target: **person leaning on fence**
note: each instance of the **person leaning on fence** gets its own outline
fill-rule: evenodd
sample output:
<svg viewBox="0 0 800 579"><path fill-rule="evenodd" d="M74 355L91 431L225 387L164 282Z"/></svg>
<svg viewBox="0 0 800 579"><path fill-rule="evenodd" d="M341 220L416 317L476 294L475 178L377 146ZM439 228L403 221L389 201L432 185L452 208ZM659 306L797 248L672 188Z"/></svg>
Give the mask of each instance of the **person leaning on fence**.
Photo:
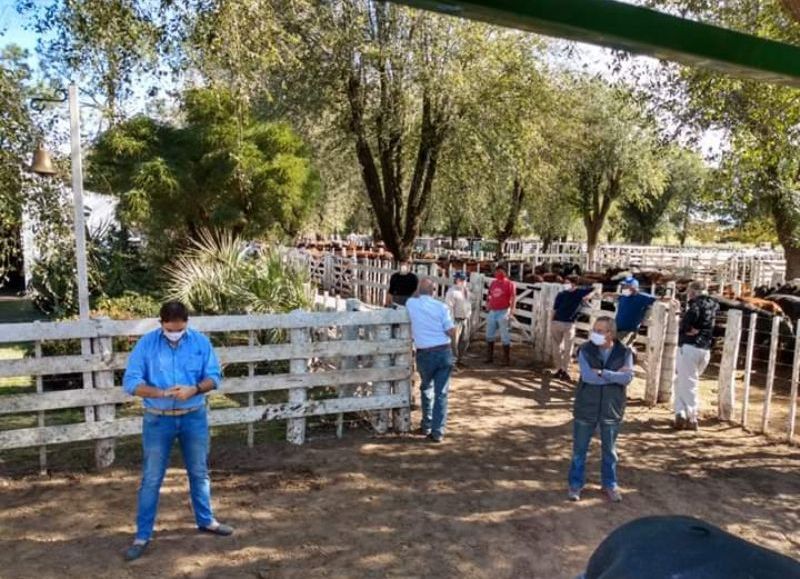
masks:
<svg viewBox="0 0 800 579"><path fill-rule="evenodd" d="M209 433L205 394L219 386L221 375L219 363L208 337L188 327L188 310L180 302L167 302L161 308L160 315L161 327L146 334L139 340L130 355L123 380L123 388L128 394L142 397L144 407L142 442L143 450L142 478L138 493L137 528L134 543L125 553L126 560L134 560L142 555L152 536L156 516L160 490L175 440L179 442L190 486L191 504L198 530L224 536L233 534L232 528L217 521L212 513L208 467Z"/></svg>
<svg viewBox="0 0 800 579"><path fill-rule="evenodd" d="M494 357L495 336L499 330L504 352L503 362L506 366L510 365L510 352L511 346L510 325L516 305L516 287L513 281L507 278L507 272L504 266L498 265L495 270L494 279L489 287L486 307L488 312L486 329L487 351L486 363L493 363Z"/></svg>
<svg viewBox="0 0 800 579"><path fill-rule="evenodd" d="M595 321L589 340L580 347L578 357L580 372L573 408L573 452L568 477L568 498L573 501L579 501L585 482L585 468L587 452L594 432L599 428L600 432L602 453L601 466L601 479L603 491L610 502L619 502L622 498L618 490L616 469L617 465L616 443L626 404L626 388L633 378L633 354L630 348L617 339L617 333L614 319L604 315Z"/></svg>
<svg viewBox="0 0 800 579"><path fill-rule="evenodd" d="M677 373L674 404L675 416L674 427L679 430L684 428L698 431L699 391L699 379L709 364L711 349L714 342L713 333L719 304L708 295L705 283L701 281L694 281L689 284L687 291L688 302L686 311L681 321L679 331L679 350L677 362Z"/></svg>
<svg viewBox="0 0 800 579"><path fill-rule="evenodd" d="M388 307L393 306L403 306L410 297L414 295L417 290L418 284L418 278L416 274L411 271L411 263L409 259L401 259L399 265L399 270L391 275L389 282L389 286L385 305Z"/></svg>
<svg viewBox="0 0 800 579"><path fill-rule="evenodd" d="M558 366L555 377L562 380L571 381L569 373L569 366L571 361L573 342L575 334L575 323L581 307L593 291L591 286L577 286L578 276L569 276L562 291L558 293L554 301L550 334L555 346L555 355Z"/></svg>
<svg viewBox="0 0 800 579"><path fill-rule="evenodd" d="M447 416L449 382L453 364L453 358L451 340L454 333L454 324L447 306L442 302L435 299L436 284L430 279L424 278L419 283L418 296L407 300L406 305L410 320L413 340L416 348L416 363L420 378L421 406L422 416L420 432L434 442L441 442L444 436Z"/></svg>
<svg viewBox="0 0 800 579"><path fill-rule="evenodd" d="M455 364L459 364L469 344L469 323L472 311L470 293L466 283L466 274L462 272L456 272L454 275L454 283L447 291L445 297L445 302L450 309L455 324L452 345Z"/></svg>
<svg viewBox="0 0 800 579"><path fill-rule="evenodd" d="M630 347L636 339L640 327L653 303L659 300L656 296L639 291L639 281L631 276L622 281L620 295L607 293L605 297L617 298L617 308L615 320L618 334L618 339Z"/></svg>

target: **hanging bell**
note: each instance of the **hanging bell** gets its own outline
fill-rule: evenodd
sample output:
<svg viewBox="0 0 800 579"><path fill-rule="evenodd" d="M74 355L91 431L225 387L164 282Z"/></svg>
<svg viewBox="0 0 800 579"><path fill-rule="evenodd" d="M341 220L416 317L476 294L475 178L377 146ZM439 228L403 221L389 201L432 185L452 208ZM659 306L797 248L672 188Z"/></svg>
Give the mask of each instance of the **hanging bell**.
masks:
<svg viewBox="0 0 800 579"><path fill-rule="evenodd" d="M40 143L33 155L33 159L31 167L31 171L42 176L48 176L55 175L57 172L53 165L49 154L42 144Z"/></svg>

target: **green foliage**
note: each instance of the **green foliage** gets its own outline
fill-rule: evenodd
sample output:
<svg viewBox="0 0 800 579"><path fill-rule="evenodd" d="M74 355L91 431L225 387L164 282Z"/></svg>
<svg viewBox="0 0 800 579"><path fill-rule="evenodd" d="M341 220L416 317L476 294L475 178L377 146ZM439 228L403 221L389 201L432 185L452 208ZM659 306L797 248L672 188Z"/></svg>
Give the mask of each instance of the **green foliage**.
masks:
<svg viewBox="0 0 800 579"><path fill-rule="evenodd" d="M623 200L641 199L647 195L659 196L664 187L664 171L658 155L655 126L652 120L646 117L641 107L626 90L592 82L577 85L576 95L591 93L592 97L581 104L577 111L580 126L575 144L574 162L563 176L565 180L574 179L573 195L568 199L581 214L586 228L590 259L607 218L615 204Z"/></svg>
<svg viewBox="0 0 800 579"><path fill-rule="evenodd" d="M177 127L140 116L119 124L102 135L90 154L90 184L97 189L121 197L120 214L124 226L145 233L150 247L166 255L186 237L196 238L200 230L207 228L230 229L234 234L254 238L265 236L292 237L299 231L314 207L319 189L318 177L309 160L305 144L287 124L259 122L241 109L238 102L225 90L194 89L187 92L184 98L185 126Z"/></svg>
<svg viewBox="0 0 800 579"><path fill-rule="evenodd" d="M118 297L101 297L97 302L93 311L93 316L103 316L118 320L123 320L144 319L157 317L160 309L160 303L153 296L139 294L134 292L126 292Z"/></svg>
<svg viewBox="0 0 800 579"><path fill-rule="evenodd" d="M296 309L310 307L307 273L284 261L277 249L269 249L256 252L246 252L247 242L229 232L213 233L204 229L190 247L166 268L169 297L190 305L193 310L202 313L225 314L258 313L283 313Z"/></svg>
<svg viewBox="0 0 800 579"><path fill-rule="evenodd" d="M19 257L20 251L19 243L22 209L22 182L21 175L22 167L33 150L33 127L25 102L27 95L26 85L30 81L31 71L25 63L28 53L13 45L0 50L0 288L7 279L9 272Z"/></svg>

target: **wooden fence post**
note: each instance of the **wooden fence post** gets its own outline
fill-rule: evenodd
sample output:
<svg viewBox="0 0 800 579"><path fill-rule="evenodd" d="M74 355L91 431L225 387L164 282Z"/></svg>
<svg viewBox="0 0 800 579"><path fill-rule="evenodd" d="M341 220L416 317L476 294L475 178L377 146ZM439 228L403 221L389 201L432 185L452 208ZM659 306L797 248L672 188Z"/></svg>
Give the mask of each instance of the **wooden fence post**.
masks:
<svg viewBox="0 0 800 579"><path fill-rule="evenodd" d="M389 428L390 414L389 410L377 410L373 416L373 425L377 434L385 434ZM392 330L391 325L382 324L372 328L370 332L373 341L378 342L384 342L392 339ZM391 394L391 383L387 381L375 381L373 384L373 396L386 396ZM391 365L391 356L384 354L378 354L373 357L373 368L388 369Z"/></svg>
<svg viewBox="0 0 800 579"><path fill-rule="evenodd" d="M660 376L657 400L660 403L669 403L673 396L677 358L679 335L679 305L671 301L667 307L667 317Z"/></svg>
<svg viewBox="0 0 800 579"><path fill-rule="evenodd" d="M359 326L349 325L342 328L342 339L346 341L354 341L358 340L359 330ZM358 365L356 357L347 356L343 356L340 361L340 369L355 369ZM352 384L344 384L337 387L338 398L346 398L352 396L355 389ZM343 434L344 420L344 413L337 414L336 425L337 438L342 438ZM351 298L346 301L345 309L349 312L358 311L361 302L357 299Z"/></svg>
<svg viewBox="0 0 800 579"><path fill-rule="evenodd" d="M103 469L111 466L115 458L115 438L99 439L95 445L95 464L98 469ZM113 342L111 337L92 338L91 343L94 354L99 354L103 361L110 361L113 356ZM94 388L99 389L109 389L114 387L114 370L103 370L94 373ZM115 404L108 404L95 407L95 417L97 421L113 421L115 417Z"/></svg>
<svg viewBox="0 0 800 579"><path fill-rule="evenodd" d="M750 389L752 374L752 369L754 348L756 332L756 328L758 317L757 313L751 312L748 330L748 339L746 347L745 360L744 380L741 421L742 428L747 429Z"/></svg>
<svg viewBox="0 0 800 579"><path fill-rule="evenodd" d="M306 430L306 418L292 418L287 420L287 442L299 445L304 443ZM290 342L300 350L306 347L310 340L309 333L309 328L295 328L290 330ZM290 408L303 406L307 399L307 392L305 388L290 388L288 391L288 400ZM304 374L308 372L308 360L305 358L293 358L290 362L290 374Z"/></svg>
<svg viewBox="0 0 800 579"><path fill-rule="evenodd" d="M733 417L733 410L735 402L735 375L738 358L739 346L741 337L742 319L742 310L732 310L727 311L726 328L718 380L718 418L723 421L731 421Z"/></svg>
<svg viewBox="0 0 800 579"><path fill-rule="evenodd" d="M47 473L47 451L46 446L41 446L39 449L39 456L40 474L43 475ZM36 390L37 394L43 394L43 378L41 374L37 372L36 379ZM37 424L39 428L44 427L46 423L44 410L37 413ZM35 343L35 355L36 359L40 359L42 356L42 341L38 339ZM41 322L37 320L33 323L37 328L37 334L39 333L38 329Z"/></svg>
<svg viewBox="0 0 800 579"><path fill-rule="evenodd" d="M645 390L645 403L651 406L657 404L661 373L662 357L664 346L667 317L667 308L663 302L655 302L651 308L650 319L647 329L648 340L647 345L647 370Z"/></svg>
<svg viewBox="0 0 800 579"><path fill-rule="evenodd" d="M395 430L400 433L408 433L411 428L411 415L410 411L412 382L409 376L409 378L395 382L394 386L395 394L403 395L407 401L406 405L398 409L395 414L394 421ZM401 367L409 369L409 374L412 370L412 358L410 341L411 337L409 323L404 323L395 327L395 338L400 339L409 340L409 346L408 351L395 356L395 366Z"/></svg>
<svg viewBox="0 0 800 579"><path fill-rule="evenodd" d="M250 422L247 426L247 444L248 448L252 448L254 445L254 423ZM251 330L248 333L248 346L253 348L256 344L256 335L255 331ZM255 375L255 363L248 363L248 377L252 379ZM253 392L248 392L248 408L253 408L255 401Z"/></svg>
<svg viewBox="0 0 800 579"><path fill-rule="evenodd" d="M789 416L787 437L787 441L791 443L793 439L795 430L797 407L798 385L800 378L800 324L797 324L795 336L795 345L791 381L791 387L789 403Z"/></svg>
<svg viewBox="0 0 800 579"><path fill-rule="evenodd" d="M769 427L769 419L771 407L771 403L777 360L777 352L781 319L779 316L774 316L772 320L771 336L767 377L761 427L761 432L766 433Z"/></svg>

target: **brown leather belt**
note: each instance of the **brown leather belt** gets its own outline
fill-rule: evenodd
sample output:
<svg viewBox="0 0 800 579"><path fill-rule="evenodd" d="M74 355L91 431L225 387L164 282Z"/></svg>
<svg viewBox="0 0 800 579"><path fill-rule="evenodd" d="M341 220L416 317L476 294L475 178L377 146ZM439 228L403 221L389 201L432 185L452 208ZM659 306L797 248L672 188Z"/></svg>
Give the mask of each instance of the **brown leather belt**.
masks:
<svg viewBox="0 0 800 579"><path fill-rule="evenodd" d="M146 408L145 412L150 414L166 416L181 416L200 410L204 406L197 406L197 407L186 409L179 409L163 410L152 408Z"/></svg>

